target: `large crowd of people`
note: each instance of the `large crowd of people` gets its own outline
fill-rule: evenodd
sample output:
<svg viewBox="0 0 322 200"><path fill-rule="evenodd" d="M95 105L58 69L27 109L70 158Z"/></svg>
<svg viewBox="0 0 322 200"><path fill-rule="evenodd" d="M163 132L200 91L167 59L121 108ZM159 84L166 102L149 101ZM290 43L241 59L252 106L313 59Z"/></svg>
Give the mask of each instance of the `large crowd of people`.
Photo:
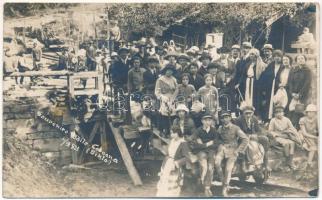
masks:
<svg viewBox="0 0 322 200"><path fill-rule="evenodd" d="M273 146L278 146L285 156L285 166L294 169L293 158L296 147L304 149L308 152L307 162L308 167L312 167L318 144L317 109L312 103L310 97L312 74L306 63L308 58L303 54L298 54L294 59L281 50L273 48L272 44L265 44L261 50L257 49L249 42L244 42L240 45L236 44L229 48L225 47L217 48L211 45L202 49L196 46L185 49L177 48L173 41L159 45L152 39L141 38L141 40L121 45L113 43L113 47L109 49L104 47L97 48L92 40L86 48L81 48L76 52L74 48L64 49L60 56L57 69L65 69L76 72L83 71L97 71L104 75L104 91L108 93L108 84L113 90L112 95L130 94L132 100L141 103L147 99L150 106L144 112L151 120L152 124L159 129L161 137L169 138L168 154L162 166L158 188L158 195L163 195L175 196L179 194L182 181L182 168L197 163L200 167L199 182L203 187L206 196L213 196L210 189L214 172L218 173L223 185L223 195L227 197L228 187L234 165L238 157L244 155L249 141L255 141L262 145L265 152L263 160L267 168L268 158L267 151ZM27 66L23 60L23 55L18 55L17 63L11 64L7 60L5 72L10 73L17 69L22 72L28 70L38 70L38 64L41 58L41 50L35 45L33 51L33 66ZM176 162L182 158L186 158L185 162ZM86 88L86 78L81 82ZM225 169L222 171L222 162L225 162ZM218 52L213 53L214 47ZM24 83L21 77L20 84Z"/></svg>

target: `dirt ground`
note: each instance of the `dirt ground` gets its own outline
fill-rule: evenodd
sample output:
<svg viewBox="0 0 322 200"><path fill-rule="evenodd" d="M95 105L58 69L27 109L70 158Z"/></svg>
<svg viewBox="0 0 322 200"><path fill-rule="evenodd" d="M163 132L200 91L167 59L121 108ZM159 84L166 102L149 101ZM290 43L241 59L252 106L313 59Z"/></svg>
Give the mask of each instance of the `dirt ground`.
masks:
<svg viewBox="0 0 322 200"><path fill-rule="evenodd" d="M154 197L156 192L156 186L158 179L157 175L162 161L146 161L136 162L136 164L143 182L143 186L134 186L126 170L125 166L121 163L109 165L95 162L90 165L83 166L82 168L69 166L63 167L57 167L52 165L39 153L31 149L20 140L12 136L8 137L6 136L4 140L3 185L3 193L4 197ZM250 180L245 184L235 180L231 182L230 196L234 197L309 197L308 193L317 182L311 181L316 179L302 180L296 180L296 172L273 172L267 183L262 186L257 186ZM202 193L196 186L195 179L187 178L182 192L182 197L202 197ZM216 185L212 187L215 196L220 196L221 186Z"/></svg>

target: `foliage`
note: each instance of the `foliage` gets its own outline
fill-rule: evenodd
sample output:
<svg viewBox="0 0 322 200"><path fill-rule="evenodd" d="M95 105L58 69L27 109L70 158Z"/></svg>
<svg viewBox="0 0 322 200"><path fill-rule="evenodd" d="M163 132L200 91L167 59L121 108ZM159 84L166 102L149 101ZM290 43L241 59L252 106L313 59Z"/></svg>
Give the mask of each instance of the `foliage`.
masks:
<svg viewBox="0 0 322 200"><path fill-rule="evenodd" d="M4 16L7 17L27 16L33 15L38 11L47 9L66 8L71 7L69 6L73 6L76 4L66 3L5 3L4 6Z"/></svg>
<svg viewBox="0 0 322 200"><path fill-rule="evenodd" d="M289 15L294 16L300 5L293 3L248 3L210 3L199 4L113 4L108 6L109 16L120 21L121 26L126 29L144 33L159 34L170 25L180 21L191 25L198 24L221 25L222 29L226 29L228 24L229 25L233 24L239 26L239 28L245 29L251 22L263 23L270 18L279 14Z"/></svg>

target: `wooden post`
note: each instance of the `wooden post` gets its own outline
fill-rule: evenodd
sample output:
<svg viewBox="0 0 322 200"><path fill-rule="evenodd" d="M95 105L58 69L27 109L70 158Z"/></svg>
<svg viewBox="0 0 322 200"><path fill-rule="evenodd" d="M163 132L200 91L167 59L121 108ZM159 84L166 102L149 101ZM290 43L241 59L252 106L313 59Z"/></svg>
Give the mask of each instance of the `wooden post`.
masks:
<svg viewBox="0 0 322 200"><path fill-rule="evenodd" d="M135 186L136 185L142 185L142 182L140 177L135 167L132 159L126 145L124 140L121 135L118 128L115 128L109 120L108 118L107 121L108 122L114 136L115 140L120 152L125 165L130 176Z"/></svg>
<svg viewBox="0 0 322 200"><path fill-rule="evenodd" d="M108 148L107 138L106 129L106 125L104 121L102 121L101 124L101 132L100 130L101 136L101 144L102 150L103 152L107 152Z"/></svg>

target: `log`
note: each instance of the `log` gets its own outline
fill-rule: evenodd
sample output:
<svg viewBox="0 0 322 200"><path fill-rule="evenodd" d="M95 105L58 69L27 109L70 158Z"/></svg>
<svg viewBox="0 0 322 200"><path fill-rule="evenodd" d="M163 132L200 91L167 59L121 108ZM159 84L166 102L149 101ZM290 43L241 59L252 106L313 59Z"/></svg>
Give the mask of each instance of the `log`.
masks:
<svg viewBox="0 0 322 200"><path fill-rule="evenodd" d="M124 140L121 135L119 131L119 129L115 128L109 120L107 117L107 121L111 129L115 139L117 145L121 154L122 158L124 162L128 172L135 186L140 185L142 185L142 182L140 177L135 167L132 159L126 145Z"/></svg>

